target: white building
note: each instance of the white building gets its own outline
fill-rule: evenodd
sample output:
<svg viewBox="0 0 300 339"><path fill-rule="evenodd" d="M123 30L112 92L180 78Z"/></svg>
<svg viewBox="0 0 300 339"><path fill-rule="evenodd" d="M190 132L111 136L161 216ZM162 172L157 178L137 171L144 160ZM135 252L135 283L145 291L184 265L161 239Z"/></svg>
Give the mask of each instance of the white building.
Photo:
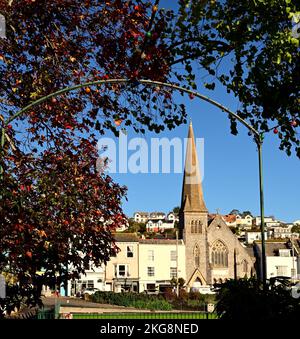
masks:
<svg viewBox="0 0 300 339"><path fill-rule="evenodd" d="M147 232L162 232L166 230L167 229L173 229L175 224L175 221L169 220L153 219L149 219L146 224L146 228Z"/></svg>
<svg viewBox="0 0 300 339"><path fill-rule="evenodd" d="M108 289L106 289L105 278L105 266L96 267L91 265L90 264L88 268L86 271L85 275L81 275L80 278L72 281L70 280L68 283L68 290L70 295L73 296L84 291L86 289L96 288L100 290L100 291L104 291Z"/></svg>
<svg viewBox="0 0 300 339"><path fill-rule="evenodd" d="M135 212L134 215L134 221L137 222L141 223L145 223L150 219L162 220L166 219L166 214L162 212Z"/></svg>
<svg viewBox="0 0 300 339"><path fill-rule="evenodd" d="M185 246L183 240L177 240L153 239L139 239L139 257L144 260L139 260L139 273L140 281L139 288L140 292L145 291L152 293L163 291L165 287L170 287L170 280L177 277L177 257L178 259L178 278L186 279L185 266Z"/></svg>
<svg viewBox="0 0 300 339"><path fill-rule="evenodd" d="M171 221L177 222L179 221L179 217L178 213L170 212L169 212L167 216L167 219Z"/></svg>
<svg viewBox="0 0 300 339"><path fill-rule="evenodd" d="M282 222L281 222L277 220L272 216L268 217L264 217L264 222L266 227L269 227L280 226ZM256 216L254 222L257 227L259 227L261 224L261 218L259 215L257 218Z"/></svg>
<svg viewBox="0 0 300 339"><path fill-rule="evenodd" d="M290 225L283 225L274 227L269 230L270 236L276 239L282 238L283 239L287 238L291 238L292 234L292 228L294 225L292 224L288 224Z"/></svg>
<svg viewBox="0 0 300 339"><path fill-rule="evenodd" d="M244 217L239 215L236 215L236 223L237 227L239 227L245 229L251 229L253 224L253 217L250 215L245 215Z"/></svg>
<svg viewBox="0 0 300 339"><path fill-rule="evenodd" d="M149 213L147 212L135 212L134 215L134 221L137 222L142 223L146 223L148 221L149 217Z"/></svg>
<svg viewBox="0 0 300 339"><path fill-rule="evenodd" d="M246 231L245 233L246 243L247 245L252 244L253 244L254 241L261 240L261 232L259 231ZM269 239L268 238L268 233L269 232L265 231L265 240Z"/></svg>
<svg viewBox="0 0 300 339"><path fill-rule="evenodd" d="M162 212L151 212L149 216L149 219L151 219L164 220L166 218L166 214Z"/></svg>
<svg viewBox="0 0 300 339"><path fill-rule="evenodd" d="M277 241L267 241L265 244L266 257L267 279L284 276L289 278L296 277L300 273L299 268L299 254L297 250L296 246L291 246L291 242ZM260 265L261 255L261 242L254 242L255 246L254 250L256 254L257 258L257 263L259 266L258 274L261 275L261 269Z"/></svg>

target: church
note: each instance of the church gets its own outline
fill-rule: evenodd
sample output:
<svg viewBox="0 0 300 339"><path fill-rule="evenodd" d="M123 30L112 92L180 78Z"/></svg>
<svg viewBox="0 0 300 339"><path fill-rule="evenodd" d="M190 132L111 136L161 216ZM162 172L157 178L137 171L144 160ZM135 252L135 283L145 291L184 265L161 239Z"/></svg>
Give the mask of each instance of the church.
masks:
<svg viewBox="0 0 300 339"><path fill-rule="evenodd" d="M145 239L131 233L115 233L115 239L120 251L116 256L110 258L109 262L101 267L91 267L81 279L74 282L70 282L71 294L86 288L97 288L101 290L119 292L123 291L148 292L154 292L163 291L166 287L170 287L171 278L184 278L186 291L195 290L201 291L201 287L223 282L228 279L248 277L254 274L254 260L252 248L247 248L242 245L226 224L220 215L210 216L205 203L203 192L199 166L192 123L189 124L188 137L182 189L181 204L179 216L179 234L178 239Z"/></svg>
<svg viewBox="0 0 300 339"><path fill-rule="evenodd" d="M185 167L182 190L181 204L179 220L180 238L184 240L185 248L186 284L188 289L202 285L207 285L225 281L227 279L247 276L251 276L254 271L254 259L252 255L252 249L248 249L242 246L236 237L228 227L220 215L210 218L205 203L203 193L199 166L192 123L189 126L186 154Z"/></svg>

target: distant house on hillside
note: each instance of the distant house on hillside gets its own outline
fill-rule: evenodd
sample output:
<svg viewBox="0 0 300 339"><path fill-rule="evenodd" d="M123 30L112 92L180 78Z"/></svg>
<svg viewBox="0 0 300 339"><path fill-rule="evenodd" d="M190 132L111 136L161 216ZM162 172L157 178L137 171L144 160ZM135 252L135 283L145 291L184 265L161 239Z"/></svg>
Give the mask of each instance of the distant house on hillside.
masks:
<svg viewBox="0 0 300 339"><path fill-rule="evenodd" d="M149 219L147 223L146 224L146 228L147 232L162 232L166 230L167 229L173 229L174 227L175 221L171 220L152 219Z"/></svg>
<svg viewBox="0 0 300 339"><path fill-rule="evenodd" d="M149 219L153 219L162 220L166 218L166 214L162 212L151 212L149 216Z"/></svg>
<svg viewBox="0 0 300 339"><path fill-rule="evenodd" d="M246 229L251 229L253 224L253 218L250 214L244 216L238 215L236 217L236 225L239 227Z"/></svg>
<svg viewBox="0 0 300 339"><path fill-rule="evenodd" d="M237 226L236 221L236 215L230 214L226 215L222 216L222 217L225 222L227 226L231 227L235 227Z"/></svg>
<svg viewBox="0 0 300 339"><path fill-rule="evenodd" d="M149 213L147 212L135 212L134 215L134 221L137 222L142 223L146 223L149 218Z"/></svg>
<svg viewBox="0 0 300 339"><path fill-rule="evenodd" d="M167 216L167 219L171 221L177 221L178 223L179 219L179 215L178 213L170 212L169 212Z"/></svg>

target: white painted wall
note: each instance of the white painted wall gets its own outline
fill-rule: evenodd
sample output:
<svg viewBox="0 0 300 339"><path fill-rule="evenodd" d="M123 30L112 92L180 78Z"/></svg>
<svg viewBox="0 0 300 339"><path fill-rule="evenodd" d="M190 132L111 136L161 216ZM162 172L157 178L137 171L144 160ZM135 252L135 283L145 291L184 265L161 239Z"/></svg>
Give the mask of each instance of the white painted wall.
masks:
<svg viewBox="0 0 300 339"><path fill-rule="evenodd" d="M286 274L283 274L289 277L292 277L292 272L293 264L294 262L295 275L299 274L299 272L297 272L297 261L296 257L292 257L292 256L288 257L272 256L267 256L266 260L267 266L267 279L280 275L280 272L278 271L279 267L285 267Z"/></svg>
<svg viewBox="0 0 300 339"><path fill-rule="evenodd" d="M171 251L176 251L176 244L167 244L166 240L164 244L148 244L140 243L139 248L139 265L140 287L140 292L146 290L146 285L153 283L158 284L158 281L171 280L170 273L170 267L176 268L176 260L174 261L171 260ZM186 281L185 266L185 247L180 239L178 242L178 274L179 278L183 277ZM148 271L147 267L154 267L154 277L148 277ZM149 256L149 251L153 251L154 257L152 261Z"/></svg>

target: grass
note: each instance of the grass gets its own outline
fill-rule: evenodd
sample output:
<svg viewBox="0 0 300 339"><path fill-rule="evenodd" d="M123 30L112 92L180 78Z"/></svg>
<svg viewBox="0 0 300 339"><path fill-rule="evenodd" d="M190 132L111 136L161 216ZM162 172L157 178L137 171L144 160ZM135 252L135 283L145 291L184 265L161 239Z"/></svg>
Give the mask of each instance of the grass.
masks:
<svg viewBox="0 0 300 339"><path fill-rule="evenodd" d="M73 319L217 319L217 315L214 313L152 313L110 313L96 314L81 314L77 313L73 314Z"/></svg>

